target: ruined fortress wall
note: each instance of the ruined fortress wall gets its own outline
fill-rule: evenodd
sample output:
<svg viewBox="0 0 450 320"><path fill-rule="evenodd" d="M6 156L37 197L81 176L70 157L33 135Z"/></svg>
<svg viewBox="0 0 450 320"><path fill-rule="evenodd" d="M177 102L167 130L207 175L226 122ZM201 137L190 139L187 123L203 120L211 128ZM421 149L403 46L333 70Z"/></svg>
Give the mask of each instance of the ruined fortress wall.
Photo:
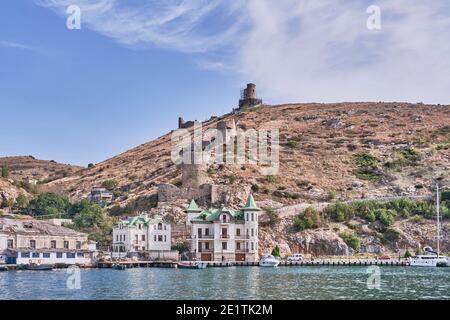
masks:
<svg viewBox="0 0 450 320"><path fill-rule="evenodd" d="M182 184L183 188L200 188L201 185L206 184L207 180L206 168L205 165L191 164L181 164L182 176Z"/></svg>

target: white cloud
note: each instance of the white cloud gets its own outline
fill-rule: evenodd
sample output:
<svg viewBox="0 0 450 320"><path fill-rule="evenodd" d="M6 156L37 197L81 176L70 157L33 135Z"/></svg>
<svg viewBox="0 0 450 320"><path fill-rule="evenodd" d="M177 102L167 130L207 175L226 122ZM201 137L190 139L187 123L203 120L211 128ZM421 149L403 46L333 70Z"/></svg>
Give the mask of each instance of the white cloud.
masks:
<svg viewBox="0 0 450 320"><path fill-rule="evenodd" d="M20 43L8 41L0 40L0 46L8 48L18 49L22 50L31 51L39 53L40 51L39 49L32 46L26 45Z"/></svg>
<svg viewBox="0 0 450 320"><path fill-rule="evenodd" d="M325 101L398 101L450 103L450 23L450 4L448 0L423 1L419 0L379 0L375 1L349 0L240 0L236 1L220 0L177 0L153 1L133 0L128 2L113 0L39 0L40 4L64 13L67 6L76 2L82 9L82 24L127 46L150 44L182 51L208 53L213 52L217 60L197 59L198 64L209 69L224 70L235 70L243 82L249 81L257 83L264 98L276 102ZM381 31L367 30L367 6L377 4L381 9Z"/></svg>

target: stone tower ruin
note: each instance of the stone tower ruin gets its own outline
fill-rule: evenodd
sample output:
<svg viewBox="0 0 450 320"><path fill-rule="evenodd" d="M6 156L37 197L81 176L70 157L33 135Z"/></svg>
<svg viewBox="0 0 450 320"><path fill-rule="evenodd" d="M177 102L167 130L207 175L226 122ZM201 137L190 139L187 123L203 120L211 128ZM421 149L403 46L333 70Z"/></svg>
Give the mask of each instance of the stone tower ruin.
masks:
<svg viewBox="0 0 450 320"><path fill-rule="evenodd" d="M255 106L261 104L262 104L262 100L257 98L256 87L256 85L252 83L248 83L246 88L241 91L241 97L239 101L239 109Z"/></svg>

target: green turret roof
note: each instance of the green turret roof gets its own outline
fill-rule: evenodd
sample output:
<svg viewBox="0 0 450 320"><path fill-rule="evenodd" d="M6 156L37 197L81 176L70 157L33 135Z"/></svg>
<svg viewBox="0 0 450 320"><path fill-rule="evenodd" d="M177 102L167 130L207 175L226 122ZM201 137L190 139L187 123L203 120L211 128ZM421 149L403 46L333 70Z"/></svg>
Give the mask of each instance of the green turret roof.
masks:
<svg viewBox="0 0 450 320"><path fill-rule="evenodd" d="M187 207L187 212L200 212L202 211L198 206L194 199L192 199L192 200L188 208Z"/></svg>
<svg viewBox="0 0 450 320"><path fill-rule="evenodd" d="M244 210L255 210L259 211L261 209L259 208L258 208L252 194L250 194L247 200L247 202L244 208L241 209Z"/></svg>

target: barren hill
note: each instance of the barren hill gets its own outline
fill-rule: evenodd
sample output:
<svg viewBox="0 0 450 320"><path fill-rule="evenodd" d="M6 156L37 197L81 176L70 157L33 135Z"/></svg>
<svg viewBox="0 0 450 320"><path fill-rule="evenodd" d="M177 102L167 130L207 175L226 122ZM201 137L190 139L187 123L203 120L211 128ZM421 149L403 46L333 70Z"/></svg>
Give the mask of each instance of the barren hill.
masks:
<svg viewBox="0 0 450 320"><path fill-rule="evenodd" d="M306 201L323 201L328 198L349 199L399 195L417 195L428 194L432 181L449 179L450 163L450 106L401 103L341 103L337 104L296 104L258 107L247 111L212 119L204 123L204 127L213 127L220 120L234 118L238 128L251 129L267 129L278 128L280 132L280 170L278 175L264 177L254 166L210 166L208 173L211 182L223 184L252 184L258 200L271 200L284 204L293 204ZM182 175L170 159L171 137L169 133L153 141L144 144L77 174L51 183L61 185L74 199L84 198L92 187L112 179L119 183L117 202L124 203L136 197L154 194L159 183L178 183Z"/></svg>
<svg viewBox="0 0 450 320"><path fill-rule="evenodd" d="M6 157L0 158L0 166L6 164L8 165L11 179L21 181L28 180L36 180L39 182L46 182L64 177L70 176L83 169L82 167L58 163L52 160L48 161L44 160L39 160L31 156L15 156L11 157Z"/></svg>

